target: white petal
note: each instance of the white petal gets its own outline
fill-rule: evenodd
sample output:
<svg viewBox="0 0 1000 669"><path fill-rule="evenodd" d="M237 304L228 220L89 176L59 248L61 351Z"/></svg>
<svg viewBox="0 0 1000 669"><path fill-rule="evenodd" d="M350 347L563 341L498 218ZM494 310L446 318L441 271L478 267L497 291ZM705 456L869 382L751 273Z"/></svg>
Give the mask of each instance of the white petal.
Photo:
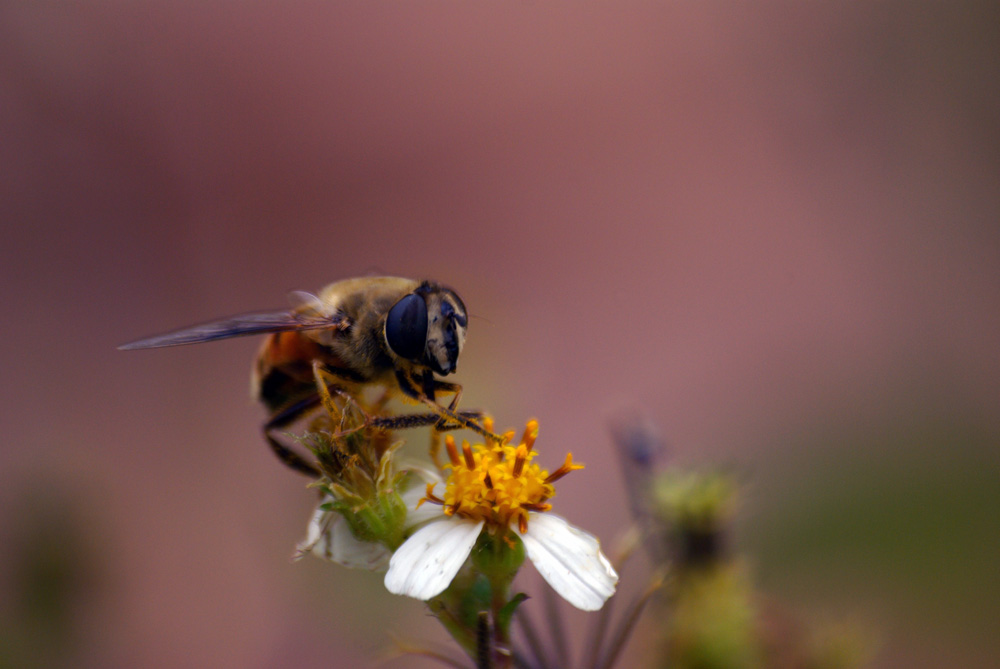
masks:
<svg viewBox="0 0 1000 669"><path fill-rule="evenodd" d="M413 488L400 495L407 507L407 515L405 524L407 528L411 528L416 527L428 521L438 519L444 517L443 508L439 505L426 502L417 508L418 503L425 495L427 491Z"/></svg>
<svg viewBox="0 0 1000 669"><path fill-rule="evenodd" d="M445 517L424 526L403 543L391 557L389 569L385 578L385 585L390 592L425 600L432 598L447 588L467 558L479 535L484 523L450 517Z"/></svg>
<svg viewBox="0 0 1000 669"><path fill-rule="evenodd" d="M599 541L592 535L574 527L558 516L532 513L528 522L528 531L521 535L527 554L543 577L556 592L577 608L590 611L600 609L608 598L614 593L618 577L610 563L600 550Z"/></svg>
<svg viewBox="0 0 1000 669"><path fill-rule="evenodd" d="M416 478L421 480L425 483L443 483L443 480L437 470L425 466L419 462L407 459L398 461L398 469L407 471Z"/></svg>
<svg viewBox="0 0 1000 669"><path fill-rule="evenodd" d="M407 481L410 485L400 495L408 511L405 525L407 529L411 529L431 520L440 518L444 515L442 506L426 502L418 507L419 501L426 496L426 483L443 483L437 472L415 463L405 462L400 466L413 475L413 480Z"/></svg>
<svg viewBox="0 0 1000 669"><path fill-rule="evenodd" d="M295 558L300 558L308 552L350 568L360 568L373 571L385 569L389 559L389 550L377 542L361 542L353 534L346 520L339 513L316 508L308 527L306 540L298 546ZM323 502L329 502L332 498L326 497Z"/></svg>

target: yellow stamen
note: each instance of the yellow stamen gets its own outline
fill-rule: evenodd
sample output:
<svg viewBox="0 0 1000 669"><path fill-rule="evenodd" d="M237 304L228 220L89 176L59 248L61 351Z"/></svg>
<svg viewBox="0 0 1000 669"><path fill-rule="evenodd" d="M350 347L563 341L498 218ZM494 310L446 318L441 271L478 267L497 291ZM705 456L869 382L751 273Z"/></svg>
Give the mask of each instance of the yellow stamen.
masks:
<svg viewBox="0 0 1000 669"><path fill-rule="evenodd" d="M567 456L565 463L551 475L532 460L538 455L533 446L539 430L537 421L530 421L527 425L520 443L515 446L509 443L514 436L514 432L505 433L502 443L474 444L463 443L461 456L450 448L451 466L443 501L445 513L484 522L495 530L515 527L523 532L527 530L530 512L545 512L552 507L547 502L555 493L553 481L582 466L573 464L571 456ZM445 443L454 443L449 437Z"/></svg>
<svg viewBox="0 0 1000 669"><path fill-rule="evenodd" d="M454 438L450 435L446 435L445 441L446 449L453 467L457 467L460 463Z"/></svg>
<svg viewBox="0 0 1000 669"><path fill-rule="evenodd" d="M528 450L532 449L538 434L538 424L537 420L531 419L526 425L521 441Z"/></svg>
<svg viewBox="0 0 1000 669"><path fill-rule="evenodd" d="M445 504L443 500L434 494L435 483L428 483L426 487L425 496L418 501L416 508L419 508L424 502L428 502L441 505Z"/></svg>
<svg viewBox="0 0 1000 669"><path fill-rule="evenodd" d="M472 449L468 441L463 441L463 452L465 464L468 469L472 470L476 468L475 460L473 454Z"/></svg>
<svg viewBox="0 0 1000 669"><path fill-rule="evenodd" d="M551 504L543 503L528 503L523 505L523 508L534 511L543 512L551 510L552 507Z"/></svg>
<svg viewBox="0 0 1000 669"><path fill-rule="evenodd" d="M524 464L528 454L528 448L524 442L516 449L516 454L515 461L512 473L514 478L519 477L522 473Z"/></svg>
<svg viewBox="0 0 1000 669"><path fill-rule="evenodd" d="M546 483L552 483L560 479L572 471L583 469L585 465L579 464L573 464L572 459L572 453L568 453L565 460L564 464L561 466L546 478Z"/></svg>

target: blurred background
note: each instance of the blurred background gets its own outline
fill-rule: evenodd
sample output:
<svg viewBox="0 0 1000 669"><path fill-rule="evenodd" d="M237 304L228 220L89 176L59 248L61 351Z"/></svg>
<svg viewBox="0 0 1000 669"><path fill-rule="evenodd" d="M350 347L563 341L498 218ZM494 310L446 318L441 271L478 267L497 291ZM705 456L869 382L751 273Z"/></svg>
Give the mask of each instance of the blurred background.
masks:
<svg viewBox="0 0 1000 669"><path fill-rule="evenodd" d="M0 468L0 662L12 666L364 666L377 660L392 638L446 640L419 602L389 596L377 574L352 572L316 560L288 561L315 502L303 479L278 464L258 435L263 414L246 393L255 339L127 354L114 349L122 342L213 317L285 305L285 293L371 272L435 278L456 287L474 315L458 375L465 407L487 407L505 428L539 417L541 461L555 467L568 449L589 467L562 482L555 510L610 542L628 515L607 424L620 411L640 411L658 424L676 464L728 467L746 483L736 531L758 587L809 621L851 621L873 633L877 666L997 666L1000 574L1000 63L1000 12L996 3L622 3L568 7L439 3L38 3L15 1L0 5L0 273L4 318ZM641 659L653 625L639 629L631 657ZM635 593L642 569L623 575L622 591Z"/></svg>

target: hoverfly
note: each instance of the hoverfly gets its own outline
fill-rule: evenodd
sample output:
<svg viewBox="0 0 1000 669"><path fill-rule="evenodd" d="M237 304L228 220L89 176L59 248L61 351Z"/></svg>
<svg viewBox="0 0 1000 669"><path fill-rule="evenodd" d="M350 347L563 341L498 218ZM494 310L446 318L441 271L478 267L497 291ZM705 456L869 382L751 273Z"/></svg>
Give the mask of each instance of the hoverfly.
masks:
<svg viewBox="0 0 1000 669"><path fill-rule="evenodd" d="M343 280L326 286L318 295L300 292L291 294L297 305L290 310L249 313L221 319L124 344L118 348L128 350L184 345L257 334L267 334L253 368L252 393L265 406L269 417L263 426L264 437L274 452L287 466L313 477L319 476L317 469L302 456L278 440L274 432L301 419L321 405L327 379L334 391L351 403L370 387L382 388L387 396L402 396L427 407L430 413L366 418L366 425L387 429L433 425L435 430L470 428L495 441L501 439L478 424L481 412L455 410L463 387L437 378L454 372L466 337L468 318L464 303L454 291L435 282L393 277L368 277ZM454 396L447 408L436 402L440 393Z"/></svg>

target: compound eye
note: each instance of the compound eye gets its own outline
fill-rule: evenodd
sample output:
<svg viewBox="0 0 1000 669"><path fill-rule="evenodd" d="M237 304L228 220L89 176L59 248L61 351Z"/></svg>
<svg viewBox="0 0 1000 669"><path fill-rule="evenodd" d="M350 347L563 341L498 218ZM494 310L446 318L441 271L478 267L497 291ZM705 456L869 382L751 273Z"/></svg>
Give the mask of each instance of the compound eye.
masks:
<svg viewBox="0 0 1000 669"><path fill-rule="evenodd" d="M415 294L410 294L398 301L390 310L387 316L385 328L386 341L392 351L402 358L409 360L419 360L423 355L426 343L428 322L427 306L423 298Z"/></svg>

